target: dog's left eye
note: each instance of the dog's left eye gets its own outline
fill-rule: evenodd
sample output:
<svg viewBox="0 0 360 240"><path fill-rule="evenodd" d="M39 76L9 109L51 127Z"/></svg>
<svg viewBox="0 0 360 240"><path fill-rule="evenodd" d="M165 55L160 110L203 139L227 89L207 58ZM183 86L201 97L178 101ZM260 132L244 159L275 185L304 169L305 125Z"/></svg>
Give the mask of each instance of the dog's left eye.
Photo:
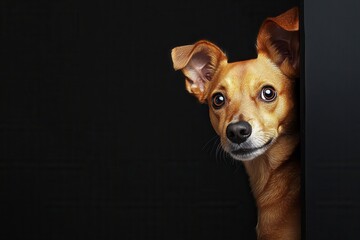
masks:
<svg viewBox="0 0 360 240"><path fill-rule="evenodd" d="M224 98L223 94L219 93L217 93L213 95L212 99L212 103L214 108L217 109L221 108L225 103L225 96Z"/></svg>
<svg viewBox="0 0 360 240"><path fill-rule="evenodd" d="M270 102L274 101L277 96L277 94L274 88L270 86L266 86L262 88L260 96L263 101Z"/></svg>

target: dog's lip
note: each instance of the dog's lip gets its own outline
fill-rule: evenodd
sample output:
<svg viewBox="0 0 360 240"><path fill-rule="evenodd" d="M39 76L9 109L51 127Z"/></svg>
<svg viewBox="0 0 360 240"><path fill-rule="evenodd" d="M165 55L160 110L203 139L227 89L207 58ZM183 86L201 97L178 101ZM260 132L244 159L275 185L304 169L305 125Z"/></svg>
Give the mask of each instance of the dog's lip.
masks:
<svg viewBox="0 0 360 240"><path fill-rule="evenodd" d="M265 144L259 147L255 148L242 148L232 151L233 154L238 155L251 154L253 152L257 151L257 150L265 148L267 146L272 142L273 138L270 138Z"/></svg>

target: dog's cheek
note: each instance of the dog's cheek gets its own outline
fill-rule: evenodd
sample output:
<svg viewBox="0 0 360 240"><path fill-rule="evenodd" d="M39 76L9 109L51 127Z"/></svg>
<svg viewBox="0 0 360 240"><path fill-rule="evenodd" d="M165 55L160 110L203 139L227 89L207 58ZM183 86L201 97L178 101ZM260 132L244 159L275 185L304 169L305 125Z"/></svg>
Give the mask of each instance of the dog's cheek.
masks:
<svg viewBox="0 0 360 240"><path fill-rule="evenodd" d="M262 103L260 106L258 110L258 115L253 118L254 120L258 120L258 125L261 130L266 132L269 131L274 131L272 130L278 131L280 123L280 118L282 118L283 112L282 106L283 107L284 107L280 102L279 104L280 100L275 103ZM256 125L255 123L254 121L254 125Z"/></svg>
<svg viewBox="0 0 360 240"><path fill-rule="evenodd" d="M266 132L271 131L275 130L273 129L278 129L279 123L278 118L272 113L267 112L265 115L262 115L261 119L261 129Z"/></svg>
<svg viewBox="0 0 360 240"><path fill-rule="evenodd" d="M275 112L278 120L278 133L280 134L284 131L286 131L286 125L289 123L287 123L289 120L291 110L294 106L292 105L294 105L290 98L290 96L283 96L278 103L278 107L277 105Z"/></svg>

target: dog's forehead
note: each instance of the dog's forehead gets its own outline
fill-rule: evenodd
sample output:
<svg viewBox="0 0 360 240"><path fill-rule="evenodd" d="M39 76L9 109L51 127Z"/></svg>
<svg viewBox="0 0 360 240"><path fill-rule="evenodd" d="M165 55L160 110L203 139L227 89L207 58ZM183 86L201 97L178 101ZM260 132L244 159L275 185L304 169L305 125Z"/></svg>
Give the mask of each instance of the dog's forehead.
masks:
<svg viewBox="0 0 360 240"><path fill-rule="evenodd" d="M252 59L250 60L240 61L236 62L228 63L222 70L218 80L218 83L222 85L230 85L232 86L240 84L248 79L251 79L253 75L257 74L256 73L255 68L256 70L256 59Z"/></svg>
<svg viewBox="0 0 360 240"><path fill-rule="evenodd" d="M225 77L238 77L244 75L247 70L247 69L251 62L252 61L248 60L246 61L242 61L230 63L227 64L226 69L225 67L223 72L224 76Z"/></svg>
<svg viewBox="0 0 360 240"><path fill-rule="evenodd" d="M217 88L221 85L226 88L233 88L237 86L246 86L250 88L255 87L261 82L264 81L275 84L276 81L280 81L283 77L279 69L269 60L265 58L260 57L260 58L253 59L229 63L223 68L217 80Z"/></svg>

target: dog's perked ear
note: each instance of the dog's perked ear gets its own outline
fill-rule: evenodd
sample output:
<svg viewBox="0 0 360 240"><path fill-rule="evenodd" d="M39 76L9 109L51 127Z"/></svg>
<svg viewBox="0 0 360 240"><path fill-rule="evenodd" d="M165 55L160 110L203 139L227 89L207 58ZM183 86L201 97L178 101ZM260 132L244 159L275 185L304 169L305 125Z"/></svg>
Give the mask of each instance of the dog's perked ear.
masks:
<svg viewBox="0 0 360 240"><path fill-rule="evenodd" d="M188 92L196 96L201 103L205 102L207 96L207 92L217 70L222 62L227 62L226 55L214 44L204 40L199 41L192 45L187 45L173 48L171 53L173 64L174 70L182 70L182 71L186 78L186 88Z"/></svg>
<svg viewBox="0 0 360 240"><path fill-rule="evenodd" d="M295 7L276 17L266 19L262 24L259 31L257 39L257 48L258 54L266 54L281 70L284 74L291 78L298 77L299 73L299 57L300 53L299 50L299 15L298 8Z"/></svg>

